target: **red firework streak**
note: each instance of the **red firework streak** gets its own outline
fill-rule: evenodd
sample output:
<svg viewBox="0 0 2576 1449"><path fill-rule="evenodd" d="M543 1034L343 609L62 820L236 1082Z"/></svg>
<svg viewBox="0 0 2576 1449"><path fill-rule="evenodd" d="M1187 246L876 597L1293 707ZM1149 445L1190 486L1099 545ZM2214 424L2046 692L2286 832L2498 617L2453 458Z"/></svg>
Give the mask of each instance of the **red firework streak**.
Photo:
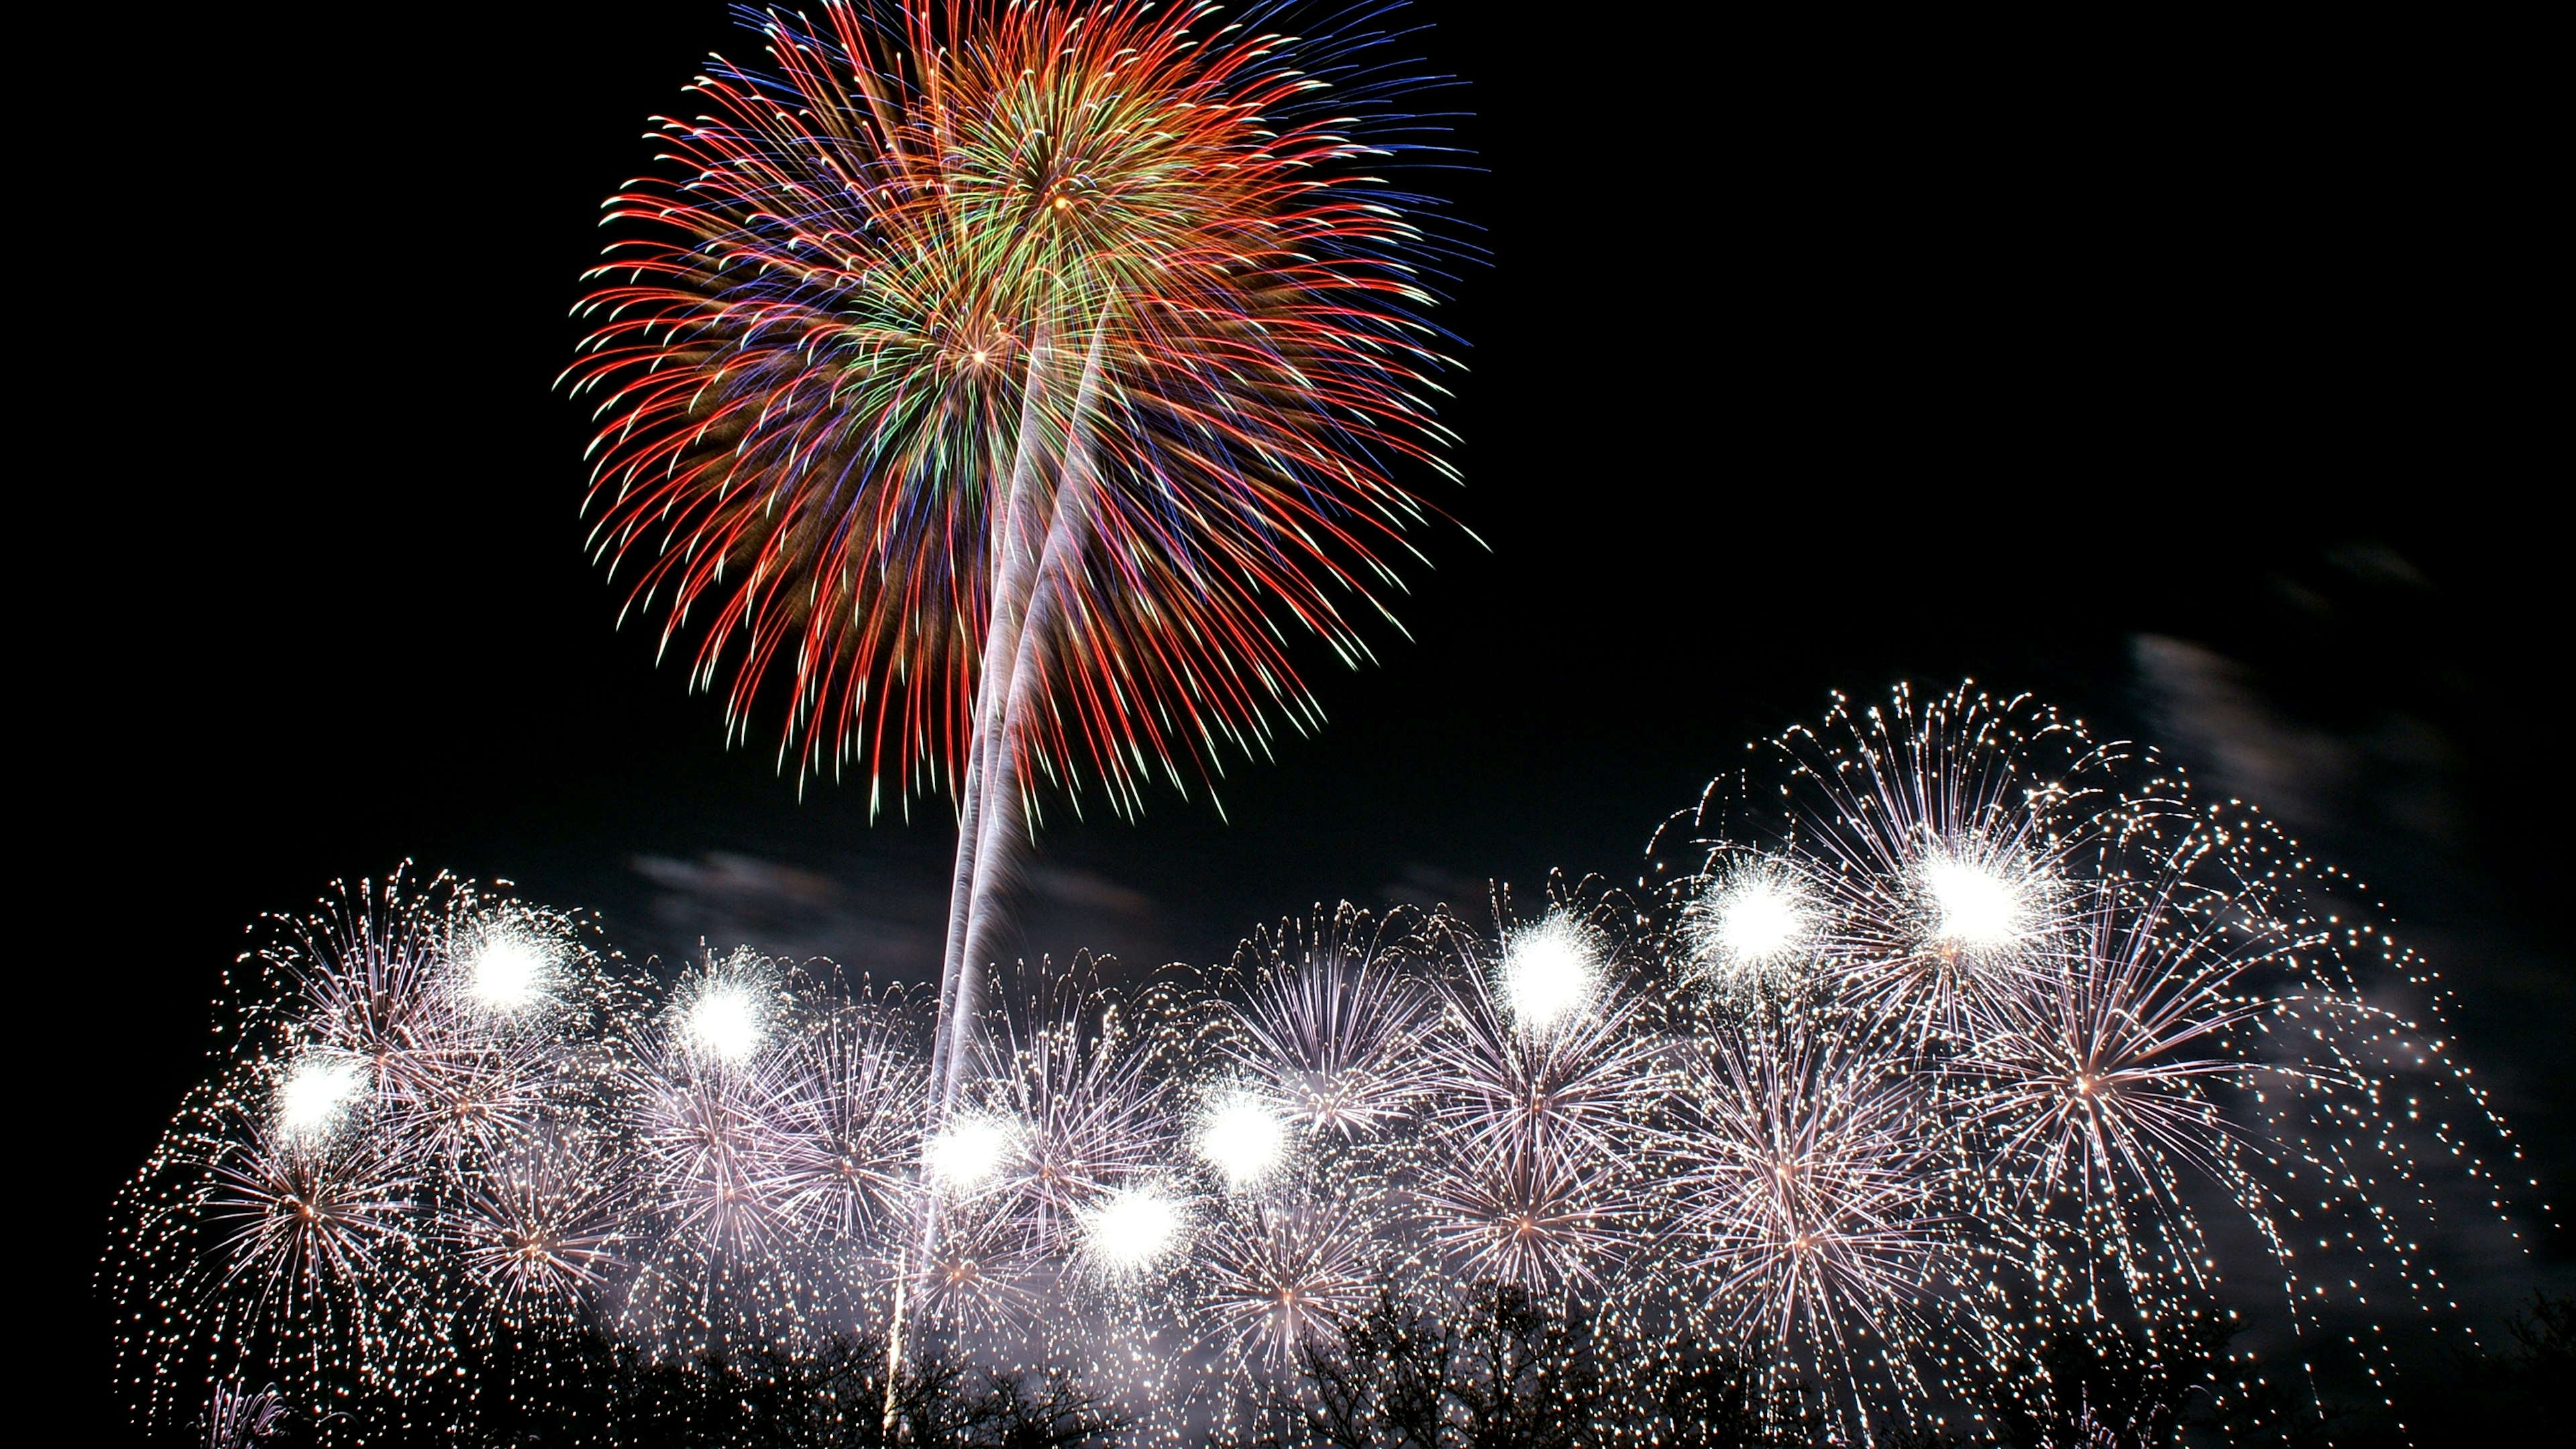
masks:
<svg viewBox="0 0 2576 1449"><path fill-rule="evenodd" d="M1406 148L1383 138L1404 125L1371 32L1295 40L1206 5L950 3L901 9L827 3L820 19L746 14L767 43L767 71L714 58L691 90L705 114L659 121L660 166L607 203L614 239L581 311L595 326L566 379L597 401L592 544L669 644L688 635L693 686L725 686L729 731L744 732L763 691L785 688L780 764L868 772L872 799L944 788L960 800L961 834L942 1010L962 1036L1002 858L1041 786L1100 787L1124 814L1156 774L1181 789L1231 752L1263 750L1274 717L1304 729L1316 714L1286 641L1311 631L1352 662L1368 653L1353 619L1376 611L1404 530L1428 512L1388 471L1401 458L1441 467L1428 376L1440 366L1419 271L1436 249L1409 216L1423 204L1367 172Z"/></svg>

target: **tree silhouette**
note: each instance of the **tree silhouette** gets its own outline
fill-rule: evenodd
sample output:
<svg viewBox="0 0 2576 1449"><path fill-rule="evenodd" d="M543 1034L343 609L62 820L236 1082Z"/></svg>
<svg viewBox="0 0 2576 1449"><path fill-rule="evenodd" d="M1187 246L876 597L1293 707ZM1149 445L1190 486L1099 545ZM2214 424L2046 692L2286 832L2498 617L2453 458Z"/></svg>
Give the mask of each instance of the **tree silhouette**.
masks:
<svg viewBox="0 0 2576 1449"><path fill-rule="evenodd" d="M231 1441L281 1449L326 1426L333 1440L378 1445L475 1445L514 1449L868 1449L899 1444L911 1449L1102 1449L1117 1442L1125 1421L1064 1374L1018 1375L968 1365L935 1352L918 1353L897 1372L889 1401L883 1340L854 1335L796 1353L774 1343L682 1361L658 1361L595 1333L525 1337L476 1345L465 1354L454 1383L422 1386L395 1415L391 1402L352 1401L331 1408L326 1418L289 1416L278 1437ZM396 1422L437 1425L431 1429L392 1429Z"/></svg>
<svg viewBox="0 0 2576 1449"><path fill-rule="evenodd" d="M1800 1389L1783 1391L1750 1363L1719 1353L1696 1351L1606 1356L1588 1315L1561 1313L1516 1284L1480 1283L1455 1302L1428 1307L1404 1302L1390 1287L1333 1342L1307 1345L1298 1355L1298 1383L1275 1408L1263 1444L1321 1449L1582 1449L1611 1442L1688 1443L1719 1449L1791 1449L1819 1443Z"/></svg>

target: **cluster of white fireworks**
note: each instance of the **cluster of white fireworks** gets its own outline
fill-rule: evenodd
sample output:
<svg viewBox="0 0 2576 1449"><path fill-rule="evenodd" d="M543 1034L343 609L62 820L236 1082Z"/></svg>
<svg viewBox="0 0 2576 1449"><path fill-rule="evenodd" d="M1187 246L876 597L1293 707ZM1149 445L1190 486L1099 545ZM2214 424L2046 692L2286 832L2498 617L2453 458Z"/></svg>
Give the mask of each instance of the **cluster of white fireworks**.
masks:
<svg viewBox="0 0 2576 1449"><path fill-rule="evenodd" d="M1912 1426L1975 1430L1974 1406L2035 1384L2049 1335L2107 1325L2154 1343L2161 1326L2242 1312L2304 1337L2244 1374L2316 1360L2338 1302L2438 1321L2445 1293L2422 1245L2462 1173L2481 1209L2507 1210L2473 1138L2511 1150L2434 1026L2432 977L2338 902L2347 889L2245 806L2200 800L2150 753L2099 744L2054 711L1960 691L1797 730L1658 834L1636 887L1564 886L1531 911L1335 912L1257 935L1229 967L1103 990L1091 965L1029 971L980 1026L966 1086L944 1109L927 1089L927 1025L904 995L744 950L710 955L670 980L624 966L584 920L450 880L363 886L280 928L228 986L215 1071L129 1191L109 1266L139 1418L187 1423L221 1384L278 1381L288 1396L404 1395L478 1339L602 1331L655 1356L862 1334L1020 1365L1079 1364L1157 1423L1221 1428L1388 1287L1424 1302L1497 1278L1567 1307L1640 1361L1720 1350L1795 1384L1854 1443ZM2346 1358L2376 1373L2385 1348L2362 1342Z"/></svg>

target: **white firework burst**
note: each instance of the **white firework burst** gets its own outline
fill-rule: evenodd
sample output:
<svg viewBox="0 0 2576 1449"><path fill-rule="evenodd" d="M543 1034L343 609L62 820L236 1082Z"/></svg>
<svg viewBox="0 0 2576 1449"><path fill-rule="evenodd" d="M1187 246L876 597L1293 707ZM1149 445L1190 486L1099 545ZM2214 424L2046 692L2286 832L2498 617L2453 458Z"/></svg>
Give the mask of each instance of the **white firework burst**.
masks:
<svg viewBox="0 0 2576 1449"><path fill-rule="evenodd" d="M1688 897L1682 927L1688 972L1728 999L1750 1004L1794 999L1813 986L1824 923L1819 893L1793 861L1772 857L1741 857L1713 866L1700 888Z"/></svg>
<svg viewBox="0 0 2576 1449"><path fill-rule="evenodd" d="M1025 1012L1011 1012L985 1040L983 1070L973 1088L969 1116L1006 1126L998 1137L1009 1146L998 1155L986 1190L1006 1200L1032 1251L1050 1254L1075 1249L1079 1216L1100 1200L1158 1173L1173 1146L1166 1100L1169 1084L1157 1075L1154 1044L1131 1033L1120 1003L1085 989L1076 976L1047 983Z"/></svg>
<svg viewBox="0 0 2576 1449"><path fill-rule="evenodd" d="M1315 1132L1342 1139L1365 1138L1393 1124L1418 1104L1430 1085L1417 1048L1435 1013L1417 967L1414 932L1346 906L1328 920L1291 924L1276 936L1256 938L1246 953L1259 956L1236 1018L1240 1032L1232 1053L1238 1062L1294 1120Z"/></svg>
<svg viewBox="0 0 2576 1449"><path fill-rule="evenodd" d="M810 1024L791 1049L778 1084L774 1175L781 1209L808 1233L846 1244L871 1244L899 1234L918 1212L916 1172L928 1073L896 1020L869 1008L845 1004Z"/></svg>
<svg viewBox="0 0 2576 1449"><path fill-rule="evenodd" d="M570 1321L586 1311L634 1239L623 1183L595 1144L544 1133L494 1155L466 1178L442 1217L464 1273L490 1295L498 1311L513 1322Z"/></svg>
<svg viewBox="0 0 2576 1449"><path fill-rule="evenodd" d="M1383 1255L1372 1233L1372 1215L1350 1199L1301 1193L1288 1201L1237 1200L1216 1211L1200 1234L1194 1250L1204 1282L1198 1306L1213 1335L1239 1358L1286 1364L1301 1346L1323 1342L1367 1308L1378 1292Z"/></svg>
<svg viewBox="0 0 2576 1449"><path fill-rule="evenodd" d="M1937 1120L1926 1112L1927 1092L1867 1038L1812 1034L1794 1023L1776 1029L1752 1026L1712 1035L1693 1056L1689 1087L1677 1104L1676 1129L1667 1143L1681 1231L1697 1265L1711 1273L1723 1319L1749 1342L1806 1343L1827 1360L1849 1360L1863 1341L1900 1342L1908 1336L1901 1321L1942 1243Z"/></svg>

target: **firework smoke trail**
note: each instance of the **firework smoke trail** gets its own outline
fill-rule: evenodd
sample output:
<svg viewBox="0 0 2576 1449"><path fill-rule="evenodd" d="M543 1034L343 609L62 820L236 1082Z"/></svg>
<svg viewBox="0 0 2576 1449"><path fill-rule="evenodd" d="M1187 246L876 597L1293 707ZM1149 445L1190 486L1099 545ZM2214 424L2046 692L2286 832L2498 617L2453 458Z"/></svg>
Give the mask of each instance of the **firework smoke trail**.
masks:
<svg viewBox="0 0 2576 1449"><path fill-rule="evenodd" d="M1034 817L1034 788L1100 786L1122 813L1138 808L1146 784L1264 747L1274 717L1306 729L1317 715L1282 646L1281 622L1322 634L1347 662L1367 656L1353 617L1374 613L1420 504L1391 479L1390 459L1439 465L1422 263L1439 251L1411 219L1430 204L1361 173L1407 149L1389 101L1420 83L1385 79L1374 30L1287 40L1261 8L1222 23L1208 5L960 3L881 8L830 0L819 19L744 13L766 39L772 74L715 61L692 89L706 114L662 125L670 171L611 198L609 220L641 231L613 243L583 310L599 322L566 379L597 402L594 546L609 567L635 566L629 608L661 612L666 647L700 616L690 679L708 689L728 667L728 730L741 733L765 677L793 674L780 752L811 772L858 763L878 791L945 788L959 800L960 832L931 1074L941 1107L953 1100L1014 845Z"/></svg>
<svg viewBox="0 0 2576 1449"><path fill-rule="evenodd" d="M1823 1394L1826 1422L1855 1443L2046 1395L2046 1346L2067 1336L2262 1320L2264 1358L2384 1377L2388 1349L2334 1347L2336 1316L2393 1298L2430 1323L2446 1296L2428 1236L2464 1196L2509 1213L2472 1130L2484 1112L2436 1019L2394 1014L2386 987L2433 978L2350 910L2347 887L2244 808L2197 801L2181 774L2042 708L1961 691L1796 730L1657 837L1636 891L1554 886L1535 915L1336 911L1255 934L1228 970L1107 994L1087 964L1036 967L977 1030L953 1112L936 1112L925 1062L944 1035L891 995L744 951L708 956L659 989L618 969L580 922L450 880L347 891L243 960L211 1073L127 1195L107 1273L141 1421L190 1423L216 1385L276 1379L295 1404L373 1397L400 1429L411 1384L441 1382L458 1343L603 1330L658 1356L769 1345L813 1354L906 1308L907 1333L1010 1369L1084 1356L1149 1429L1178 1438L1250 1423L1246 1384L1274 1383L1392 1282L1435 1312L1499 1278L1581 1317L1622 1364L1680 1363L1718 1346ZM912 1257L933 1194L947 1205L935 1252ZM2131 1346L2153 1366L2173 1336Z"/></svg>

